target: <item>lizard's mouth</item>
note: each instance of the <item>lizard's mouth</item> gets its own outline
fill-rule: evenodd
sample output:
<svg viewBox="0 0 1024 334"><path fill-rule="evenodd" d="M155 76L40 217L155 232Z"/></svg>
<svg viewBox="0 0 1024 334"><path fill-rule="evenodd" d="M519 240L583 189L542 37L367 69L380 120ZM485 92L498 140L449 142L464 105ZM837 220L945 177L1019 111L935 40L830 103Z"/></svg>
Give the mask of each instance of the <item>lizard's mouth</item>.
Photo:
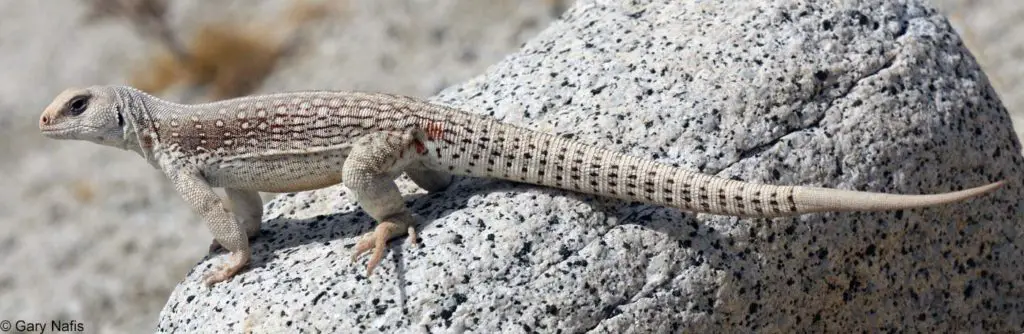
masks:
<svg viewBox="0 0 1024 334"><path fill-rule="evenodd" d="M88 132L92 132L98 130L97 128L85 126L79 126L74 128L70 127L55 127L39 128L42 135L48 138L55 139L71 139L75 138L75 133Z"/></svg>
<svg viewBox="0 0 1024 334"><path fill-rule="evenodd" d="M63 139L68 137L68 131L65 129L41 129L41 134L47 138L56 139Z"/></svg>

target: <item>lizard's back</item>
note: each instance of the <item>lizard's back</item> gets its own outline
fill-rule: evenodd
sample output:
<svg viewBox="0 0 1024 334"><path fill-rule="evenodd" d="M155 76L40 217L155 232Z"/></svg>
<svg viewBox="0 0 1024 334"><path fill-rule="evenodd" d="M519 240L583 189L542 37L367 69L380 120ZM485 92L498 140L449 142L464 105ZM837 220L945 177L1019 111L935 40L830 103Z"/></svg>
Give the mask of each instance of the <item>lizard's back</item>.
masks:
<svg viewBox="0 0 1024 334"><path fill-rule="evenodd" d="M321 188L341 182L342 166L355 140L367 134L386 129L415 127L417 121L408 105L421 103L409 98L394 95L351 92L308 91L268 95L193 105L187 113L161 111L158 106L154 114L157 131L170 156L199 167L212 186L255 190L267 192L291 192Z"/></svg>

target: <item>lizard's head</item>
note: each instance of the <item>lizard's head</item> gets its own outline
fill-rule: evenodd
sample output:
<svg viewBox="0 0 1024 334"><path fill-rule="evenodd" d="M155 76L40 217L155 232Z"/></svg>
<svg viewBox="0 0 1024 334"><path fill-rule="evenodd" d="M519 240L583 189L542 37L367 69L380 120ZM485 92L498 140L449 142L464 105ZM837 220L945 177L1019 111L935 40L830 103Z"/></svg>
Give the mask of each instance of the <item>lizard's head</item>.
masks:
<svg viewBox="0 0 1024 334"><path fill-rule="evenodd" d="M114 89L100 87L91 87L83 89L69 89L59 94L43 112L39 120L39 128L43 135L49 138L60 139L87 140L101 144L119 147L124 146L125 118L123 107Z"/></svg>

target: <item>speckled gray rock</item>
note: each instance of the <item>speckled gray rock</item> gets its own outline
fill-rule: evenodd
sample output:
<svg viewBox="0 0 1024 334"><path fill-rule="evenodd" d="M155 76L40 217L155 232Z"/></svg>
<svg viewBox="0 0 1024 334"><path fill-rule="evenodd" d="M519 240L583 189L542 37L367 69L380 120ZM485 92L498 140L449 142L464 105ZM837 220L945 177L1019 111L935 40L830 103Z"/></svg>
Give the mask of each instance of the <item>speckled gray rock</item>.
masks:
<svg viewBox="0 0 1024 334"><path fill-rule="evenodd" d="M1000 101L945 19L920 1L871 0L846 2L789 0L746 2L718 1L580 1L564 17L517 53L470 82L443 91L435 100L518 124L704 172L758 182L819 185L851 189L908 193L947 191L1007 178L1009 185L993 195L962 204L928 209L879 213L818 214L786 219L740 219L691 213L491 180L462 178L444 193L424 194L403 178L409 205L422 216L419 248L397 241L373 278L364 277L364 261L351 265L347 259L357 236L373 226L341 187L284 196L270 203L250 270L209 290L200 286L201 273L223 262L222 255L202 261L179 285L162 312L158 329L164 331L413 332L636 332L833 331L907 329L914 331L1021 331L1024 317L1021 186L1021 150Z"/></svg>
<svg viewBox="0 0 1024 334"><path fill-rule="evenodd" d="M951 24L956 30L988 76L993 87L1008 110L1017 130L1018 140L1024 141L1024 33L1024 1L1014 0L988 0L984 1L962 0L931 0L938 8L948 14Z"/></svg>

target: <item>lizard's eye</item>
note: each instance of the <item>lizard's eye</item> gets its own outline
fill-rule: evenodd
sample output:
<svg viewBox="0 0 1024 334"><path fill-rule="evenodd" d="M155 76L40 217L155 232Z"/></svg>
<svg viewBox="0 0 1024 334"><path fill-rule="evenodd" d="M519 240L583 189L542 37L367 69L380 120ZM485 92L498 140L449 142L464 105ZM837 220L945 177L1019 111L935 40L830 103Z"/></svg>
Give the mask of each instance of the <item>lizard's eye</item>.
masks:
<svg viewBox="0 0 1024 334"><path fill-rule="evenodd" d="M81 95L83 96L77 96L72 99L68 102L67 110L69 114L73 116L78 115L85 111L88 105L89 96Z"/></svg>

